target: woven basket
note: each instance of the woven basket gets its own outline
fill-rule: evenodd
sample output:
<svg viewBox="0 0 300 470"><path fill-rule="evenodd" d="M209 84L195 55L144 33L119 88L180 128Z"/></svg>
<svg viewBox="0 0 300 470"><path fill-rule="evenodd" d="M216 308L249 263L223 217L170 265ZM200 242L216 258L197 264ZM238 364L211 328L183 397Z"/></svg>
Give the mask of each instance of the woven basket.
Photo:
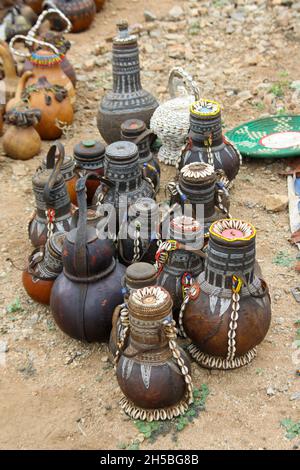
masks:
<svg viewBox="0 0 300 470"><path fill-rule="evenodd" d="M284 158L296 156L300 156L300 115L283 115L281 116L272 116L248 122L241 125L226 133L226 137L238 148L242 155L254 158Z"/></svg>

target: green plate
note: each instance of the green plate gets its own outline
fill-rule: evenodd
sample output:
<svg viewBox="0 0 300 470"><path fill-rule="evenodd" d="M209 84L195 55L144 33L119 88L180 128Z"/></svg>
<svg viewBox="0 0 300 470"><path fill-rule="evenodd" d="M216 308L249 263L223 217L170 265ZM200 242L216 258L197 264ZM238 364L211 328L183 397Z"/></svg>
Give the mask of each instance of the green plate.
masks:
<svg viewBox="0 0 300 470"><path fill-rule="evenodd" d="M238 148L242 155L254 158L284 158L296 156L300 156L300 115L283 115L281 116L272 116L251 121L243 124L226 133L226 137Z"/></svg>

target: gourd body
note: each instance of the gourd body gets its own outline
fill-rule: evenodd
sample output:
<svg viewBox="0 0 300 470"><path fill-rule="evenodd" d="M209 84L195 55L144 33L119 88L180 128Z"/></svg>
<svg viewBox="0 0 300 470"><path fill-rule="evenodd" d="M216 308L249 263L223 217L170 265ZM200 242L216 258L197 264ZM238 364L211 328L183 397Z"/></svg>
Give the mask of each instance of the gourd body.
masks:
<svg viewBox="0 0 300 470"><path fill-rule="evenodd" d="M54 0L55 6L65 14L69 19L72 23L72 32L77 33L85 30L89 28L94 18L96 12L96 8L94 0Z"/></svg>
<svg viewBox="0 0 300 470"><path fill-rule="evenodd" d="M41 148L41 139L37 131L32 127L22 128L15 126L9 126L3 138L3 147L6 154L8 157L19 160L27 160L33 157L39 153Z"/></svg>
<svg viewBox="0 0 300 470"><path fill-rule="evenodd" d="M158 105L156 99L148 92L142 88L140 76L139 54L137 41L136 37L128 34L128 25L125 21L119 24L119 36L114 39L113 48L113 90L108 92L103 98L100 104L97 120L98 128L101 135L107 143L111 143L120 140L121 124L128 119L138 119L144 121L147 127L149 127L151 117Z"/></svg>

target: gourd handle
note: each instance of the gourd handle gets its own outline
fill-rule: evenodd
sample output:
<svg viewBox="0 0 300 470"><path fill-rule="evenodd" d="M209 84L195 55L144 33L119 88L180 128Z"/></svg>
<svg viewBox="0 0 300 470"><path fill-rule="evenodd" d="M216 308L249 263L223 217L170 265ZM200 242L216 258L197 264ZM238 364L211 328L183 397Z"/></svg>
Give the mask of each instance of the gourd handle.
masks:
<svg viewBox="0 0 300 470"><path fill-rule="evenodd" d="M171 98L173 99L177 97L177 93L178 87L175 82L175 79L179 79L182 83L188 94L192 94L195 98L195 101L198 101L200 98L200 91L196 83L193 79L185 70L180 67L174 67L170 73L168 85L169 93Z"/></svg>
<svg viewBox="0 0 300 470"><path fill-rule="evenodd" d="M53 45L47 42L36 39L35 38L22 35L15 35L11 40L9 44L9 47L12 53L18 56L27 58L31 56L31 54L29 50L27 53L21 52L15 49L14 46L15 43L20 40L24 41L25 46L32 46L32 43L37 44L41 46L46 47L52 50L55 54L59 56L60 54L59 50Z"/></svg>
<svg viewBox="0 0 300 470"><path fill-rule="evenodd" d="M156 134L152 131L153 130L147 129L139 135L133 142L137 145L142 142L142 141L148 137L149 137L150 143L150 147L156 138Z"/></svg>
<svg viewBox="0 0 300 470"><path fill-rule="evenodd" d="M51 146L48 152L46 160L46 169L53 169L49 179L46 184L44 190L44 194L43 192L45 203L46 201L47 206L50 206L50 194L53 187L57 179L57 177L61 169L65 154L64 146L60 142L56 142L55 144ZM57 155L57 160L55 159Z"/></svg>
<svg viewBox="0 0 300 470"><path fill-rule="evenodd" d="M87 251L87 206L86 187L86 183L88 179L99 179L98 175L91 173L84 176L79 179L76 184L76 189L79 214L75 244L75 266L78 277L86 277L88 274Z"/></svg>
<svg viewBox="0 0 300 470"><path fill-rule="evenodd" d="M28 39L34 38L39 34L39 30L44 20L49 16L56 15L62 20L66 23L66 28L62 31L62 35L70 32L72 28L72 24L70 20L58 9L53 5L52 7L52 4L48 10L44 10L39 16L35 25L31 28L27 34ZM47 2L44 2L44 6L47 6Z"/></svg>

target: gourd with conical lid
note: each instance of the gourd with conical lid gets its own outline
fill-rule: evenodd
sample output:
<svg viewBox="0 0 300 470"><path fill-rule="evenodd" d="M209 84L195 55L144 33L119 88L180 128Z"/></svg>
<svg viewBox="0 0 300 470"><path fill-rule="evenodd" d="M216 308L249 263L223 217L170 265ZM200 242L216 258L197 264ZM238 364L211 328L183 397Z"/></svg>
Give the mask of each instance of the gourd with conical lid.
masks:
<svg viewBox="0 0 300 470"><path fill-rule="evenodd" d="M170 239L160 245L156 255L156 260L158 271L158 275L157 284L161 286L169 292L173 300L173 316L177 322L179 315L187 290L191 284L203 270L203 255L202 251L203 243L203 230L199 222L190 217L183 216L179 216L170 221Z"/></svg>
<svg viewBox="0 0 300 470"><path fill-rule="evenodd" d="M117 346L123 333L122 318L124 314L128 315L128 303L129 295L139 289L151 286L156 284L157 274L155 267L149 263L141 262L136 262L127 267L123 283L123 288L124 302L115 308L112 323L113 325L109 343L109 349L113 356L115 356L117 350Z"/></svg>
<svg viewBox="0 0 300 470"><path fill-rule="evenodd" d="M90 342L97 341L108 341L112 326L112 317L114 309L123 299L121 281L126 269L114 259L115 251L114 245L111 240L99 237L95 228L86 224L87 215L86 192L86 177L78 180L76 187L79 210L79 219L77 228L71 230L65 240L62 257L64 268L63 272L56 280L52 290L50 303L52 312L55 320L58 325L65 333L74 338Z"/></svg>
<svg viewBox="0 0 300 470"><path fill-rule="evenodd" d="M117 211L116 215L117 229L122 221L122 212L119 208L128 208L140 198L145 197L154 198L154 189L150 182L145 179L139 164L139 159L138 148L134 143L125 141L118 141L106 147L104 164L105 170L105 177L108 182L100 185L95 194L93 204L106 203L111 203Z"/></svg>
<svg viewBox="0 0 300 470"><path fill-rule="evenodd" d="M43 304L49 305L51 292L55 280L61 272L63 268L62 259L62 251L65 233L56 232L48 239L45 247L36 248L30 255L27 269L23 271L22 276L23 285L28 295L34 300Z"/></svg>
<svg viewBox="0 0 300 470"><path fill-rule="evenodd" d="M133 118L143 120L148 128L149 126L151 117L158 105L156 99L148 92L142 88L140 74L139 53L137 41L137 37L129 33L127 21L122 21L117 24L119 30L118 35L113 42L113 56L112 60L113 68L113 90L108 92L103 98L100 104L97 120L100 134L107 143L111 143L120 140L121 124L125 121Z"/></svg>
<svg viewBox="0 0 300 470"><path fill-rule="evenodd" d="M190 362L186 355L176 342L176 332L172 315L172 301L169 293L162 288L153 286L140 289L130 295L128 303L128 315L124 341L120 342L115 361L117 365L116 372L118 383L125 397L121 401L121 406L126 413L134 419L149 420L161 420L169 419L184 413L192 401L193 391L190 373Z"/></svg>
<svg viewBox="0 0 300 470"><path fill-rule="evenodd" d="M33 245L37 247L41 245L45 245L47 240L48 236L55 232L64 232L70 230L71 218L71 206L69 196L63 176L60 171L64 155L64 148L61 143L57 142L56 144L51 146L47 155L47 169L38 169L32 180L33 189L36 205L36 209L28 227L29 233L29 237ZM55 162L56 153L58 157Z"/></svg>
<svg viewBox="0 0 300 470"><path fill-rule="evenodd" d="M75 89L69 77L66 75L61 66L62 61L62 57L58 49L54 45L34 38L21 35L16 35L10 42L10 49L14 54L28 59L32 66L31 70L32 74L28 79L25 86L30 86L36 84L39 79L45 77L52 86L57 85L64 87L68 93L72 105L75 103ZM18 41L24 42L25 46L30 47L34 44L42 48L35 50L29 51L25 53L15 49L14 45Z"/></svg>
<svg viewBox="0 0 300 470"><path fill-rule="evenodd" d="M156 138L155 134L147 128L144 122L138 119L130 119L121 124L121 139L133 142L138 146L140 164L145 176L151 180L154 186L156 192L158 192L160 185L160 167L157 158L152 154L150 147L151 143Z"/></svg>
<svg viewBox="0 0 300 470"><path fill-rule="evenodd" d="M189 352L201 366L213 369L231 369L248 364L256 356L256 346L262 342L269 329L271 317L271 308L269 292L265 282L259 276L256 272L255 257L255 245L256 233L255 229L250 223L234 219L224 219L211 224L205 269L200 275L195 286L197 293L188 303L183 318L183 326L186 334L192 341Z"/></svg>
<svg viewBox="0 0 300 470"><path fill-rule="evenodd" d="M218 102L211 100L200 100L193 103L190 107L190 125L189 140L187 145L181 156L180 168L192 162L204 162L214 166L215 170L223 170L229 181L233 180L236 176L240 167L241 157L237 149L231 143L227 141L222 132L221 107Z"/></svg>

